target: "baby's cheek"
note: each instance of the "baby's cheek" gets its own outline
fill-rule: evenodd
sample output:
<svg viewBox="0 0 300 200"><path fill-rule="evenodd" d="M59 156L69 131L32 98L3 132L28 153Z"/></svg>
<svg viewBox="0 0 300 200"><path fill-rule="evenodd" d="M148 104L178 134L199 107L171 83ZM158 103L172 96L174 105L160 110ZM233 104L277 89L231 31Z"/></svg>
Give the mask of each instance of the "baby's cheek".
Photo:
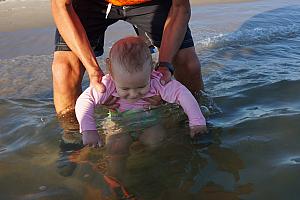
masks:
<svg viewBox="0 0 300 200"><path fill-rule="evenodd" d="M127 93L119 90L117 90L118 95L122 98L126 97L127 95L125 94Z"/></svg>

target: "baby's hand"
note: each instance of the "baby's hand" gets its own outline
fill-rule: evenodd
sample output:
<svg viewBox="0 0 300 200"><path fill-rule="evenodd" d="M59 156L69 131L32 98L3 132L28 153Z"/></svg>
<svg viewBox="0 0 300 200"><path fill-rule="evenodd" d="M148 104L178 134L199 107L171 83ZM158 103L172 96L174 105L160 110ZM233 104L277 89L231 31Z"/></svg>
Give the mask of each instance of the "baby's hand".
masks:
<svg viewBox="0 0 300 200"><path fill-rule="evenodd" d="M191 126L190 129L190 135L192 139L196 134L202 134L207 133L207 129L206 125L197 125L195 126Z"/></svg>
<svg viewBox="0 0 300 200"><path fill-rule="evenodd" d="M99 147L103 146L103 142L101 138L96 130L92 130L88 131L83 131L82 133L82 137L83 145L87 145L90 146L97 148L95 147Z"/></svg>

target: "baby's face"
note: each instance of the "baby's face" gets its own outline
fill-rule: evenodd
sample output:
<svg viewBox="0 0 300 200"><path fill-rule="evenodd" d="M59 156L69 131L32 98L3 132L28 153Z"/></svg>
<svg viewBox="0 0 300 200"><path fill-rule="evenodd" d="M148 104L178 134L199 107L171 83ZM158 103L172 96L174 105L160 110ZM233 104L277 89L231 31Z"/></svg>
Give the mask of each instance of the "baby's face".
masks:
<svg viewBox="0 0 300 200"><path fill-rule="evenodd" d="M113 73L113 79L115 83L116 86L116 90L120 98L126 99L128 102L132 103L142 98L149 92L150 88L150 80L151 68L144 68L144 70L142 71L130 73L126 71L122 70L114 70Z"/></svg>

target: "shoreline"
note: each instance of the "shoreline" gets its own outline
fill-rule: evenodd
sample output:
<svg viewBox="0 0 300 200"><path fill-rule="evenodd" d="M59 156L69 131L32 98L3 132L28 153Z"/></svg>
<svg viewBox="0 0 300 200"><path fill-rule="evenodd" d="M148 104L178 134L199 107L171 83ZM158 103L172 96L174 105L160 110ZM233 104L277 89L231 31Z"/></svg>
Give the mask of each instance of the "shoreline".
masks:
<svg viewBox="0 0 300 200"><path fill-rule="evenodd" d="M51 2L46 0L43 1L39 0L28 0L24 1L20 0L15 0L13 1L0 1L0 32L12 32L20 30L33 29L39 28L54 27L55 25L51 13ZM191 6L200 6L216 4L241 3L252 1L256 0L206 0L202 1L196 0L191 0Z"/></svg>
<svg viewBox="0 0 300 200"><path fill-rule="evenodd" d="M53 53L54 48L55 26L52 17L50 7L50 1L46 0L8 0L4 2L0 0L0 47L0 59L8 59L28 55L48 55ZM110 34L106 34L106 39L104 45L105 49L110 47L114 41L126 35L135 35L135 33L130 25L121 21L108 28ZM204 5L215 5L220 4L242 2L240 3L249 2L249 0L206 0L199 2L199 0L191 0L192 9Z"/></svg>

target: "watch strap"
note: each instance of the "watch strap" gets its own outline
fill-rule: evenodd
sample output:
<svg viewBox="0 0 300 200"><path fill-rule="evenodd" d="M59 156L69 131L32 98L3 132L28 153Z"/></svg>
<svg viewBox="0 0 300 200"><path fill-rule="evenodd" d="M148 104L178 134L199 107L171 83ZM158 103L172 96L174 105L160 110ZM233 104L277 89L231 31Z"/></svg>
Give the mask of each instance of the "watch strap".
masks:
<svg viewBox="0 0 300 200"><path fill-rule="evenodd" d="M171 73L173 75L175 70L172 64L168 62L158 62L155 67L155 70L158 70L159 67L164 67L168 68L168 69Z"/></svg>

